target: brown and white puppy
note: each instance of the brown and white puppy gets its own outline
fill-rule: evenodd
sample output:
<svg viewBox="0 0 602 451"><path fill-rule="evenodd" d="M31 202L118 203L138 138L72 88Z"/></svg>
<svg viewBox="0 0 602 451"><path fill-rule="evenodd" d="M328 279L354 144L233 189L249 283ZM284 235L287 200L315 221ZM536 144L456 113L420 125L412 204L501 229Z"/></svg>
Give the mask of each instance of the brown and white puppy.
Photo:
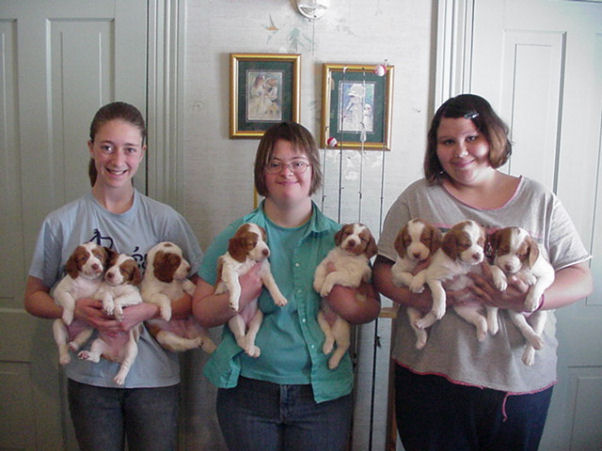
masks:
<svg viewBox="0 0 602 451"><path fill-rule="evenodd" d="M123 317L123 307L141 303L142 299L138 286L141 280L141 275L136 262L133 258L125 254L114 253L111 258L109 266L104 276L103 282L93 297L102 301L103 309L108 315L112 315L120 321ZM92 342L90 350L79 351L78 358L96 363L102 358L122 364L113 379L116 384L123 385L130 369L138 353L138 341L141 326L137 325L127 332L109 335L99 331L99 336Z"/></svg>
<svg viewBox="0 0 602 451"><path fill-rule="evenodd" d="M206 353L212 353L216 347L205 328L201 327L192 315L184 319L171 319L171 301L181 298L186 293L192 296L195 289L194 283L187 279L190 268L189 262L184 258L181 248L172 242L161 242L151 248L147 255L147 264L141 286L142 299L146 302L153 303L160 306L162 318L146 321L147 329L164 348L174 352L180 352L201 347Z"/></svg>
<svg viewBox="0 0 602 451"><path fill-rule="evenodd" d="M377 252L376 242L371 232L365 225L357 223L344 224L334 237L336 247L332 249L316 268L314 275L314 289L323 297L327 296L335 285L350 287L358 287L363 282L370 282L372 273L369 261ZM336 348L329 359L328 365L330 369L336 368L350 345L350 324L335 313L329 306L327 301L323 298L317 320L325 336L323 351L326 355L331 353L336 342Z"/></svg>
<svg viewBox="0 0 602 451"><path fill-rule="evenodd" d="M491 270L497 288L503 291L507 288L508 278L516 277L530 287L525 302L525 309L529 311L536 311L544 291L553 283L555 276L554 270L550 263L546 260L537 242L531 237L527 231L519 227L506 227L495 232L490 236L490 241L494 258ZM520 312L509 310L507 312L511 320L517 327L527 342L522 358L523 363L530 366L534 363L535 351L541 349L543 342L542 334L547 316L545 311L540 310L527 317Z"/></svg>
<svg viewBox="0 0 602 451"><path fill-rule="evenodd" d="M229 292L229 305L237 314L228 321L229 328L234 335L238 345L251 357L259 357L261 350L255 344L255 339L264 315L258 307L257 299L253 300L239 312L239 300L241 292L239 277L249 271L256 263L260 263L261 267L258 274L271 296L275 304L281 307L287 305L287 300L280 291L272 275L268 259L270 251L266 242L266 233L263 228L253 223L243 223L229 241L227 252L218 259L217 277L215 294Z"/></svg>
<svg viewBox="0 0 602 451"><path fill-rule="evenodd" d="M63 308L62 319L58 319L53 322L53 335L59 351L59 361L62 366L71 361L69 350L77 351L91 336L93 329L82 321L73 321L76 300L84 298L92 298L101 284L106 266L112 253L109 249L91 242L87 242L76 247L66 263L65 268L66 274L56 286L52 294L56 304Z"/></svg>
<svg viewBox="0 0 602 451"><path fill-rule="evenodd" d="M394 264L391 268L393 283L398 286L410 286L414 277L413 272L419 264L424 263L440 248L443 235L438 228L421 219L412 219L401 228L396 237L394 244L395 249L398 255ZM427 341L427 333L425 329L416 327L415 322L422 317L419 310L408 306L406 310L410 323L416 335L416 349L422 349Z"/></svg>
<svg viewBox="0 0 602 451"><path fill-rule="evenodd" d="M419 328L424 329L443 317L446 311L446 294L443 284L445 283L447 289L460 290L464 288L471 282L467 274L472 271L478 272L485 256L484 248L486 236L483 228L473 220L467 220L456 224L446 232L443 238L441 248L436 251L428 267L415 275L410 285L410 289L414 292L420 292L423 288L424 283L428 284L432 294L433 306L430 312L415 321L414 325ZM477 327L477 336L480 340L484 339L489 329L493 329L493 333L497 332L497 319L493 324L493 316L488 313L489 322L480 314L478 306L472 305L455 306L455 311L462 317Z"/></svg>

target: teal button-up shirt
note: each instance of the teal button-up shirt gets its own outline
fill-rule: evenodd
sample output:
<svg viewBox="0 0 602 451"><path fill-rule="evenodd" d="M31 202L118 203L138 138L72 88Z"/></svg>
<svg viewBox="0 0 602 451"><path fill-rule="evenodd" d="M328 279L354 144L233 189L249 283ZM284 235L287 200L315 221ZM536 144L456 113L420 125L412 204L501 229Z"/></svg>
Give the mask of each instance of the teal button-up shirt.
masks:
<svg viewBox="0 0 602 451"><path fill-rule="evenodd" d="M353 378L351 361L347 353L336 369L330 370L327 365L327 357L322 351L324 336L317 321L317 315L320 305L320 296L313 288L313 277L316 267L334 246L334 234L340 229L340 225L323 215L314 203L311 219L307 224L295 229L285 229L274 224L264 215L262 203L256 210L229 225L214 241L207 251L198 273L201 278L211 284L215 284L217 259L227 251L228 241L242 223L253 222L266 229L268 245L271 251L270 262L275 280L288 302L285 307L279 307L274 304L268 292L264 289L259 299L259 307L265 315L255 343L261 350L261 355L257 358L248 357L237 344L227 325L224 329L221 343L205 365L204 373L212 383L221 388L235 387L240 376L281 384L311 384L316 402L322 402L338 398L351 393Z"/></svg>

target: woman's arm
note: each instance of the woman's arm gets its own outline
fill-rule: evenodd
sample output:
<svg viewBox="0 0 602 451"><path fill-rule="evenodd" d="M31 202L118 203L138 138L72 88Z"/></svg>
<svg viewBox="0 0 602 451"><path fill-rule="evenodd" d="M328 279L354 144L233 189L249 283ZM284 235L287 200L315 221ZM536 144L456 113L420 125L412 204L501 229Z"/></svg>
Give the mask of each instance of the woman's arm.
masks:
<svg viewBox="0 0 602 451"><path fill-rule="evenodd" d="M215 327L224 324L236 314L229 306L229 293L227 292L218 295L214 294L215 288L200 277L192 300L192 312L195 317L202 327ZM241 286L241 292L239 310L241 310L253 300L258 298L261 293L263 285L259 273L261 263L255 265L245 274L239 277L239 281Z"/></svg>
<svg viewBox="0 0 602 451"><path fill-rule="evenodd" d="M554 309L566 306L586 297L593 292L593 282L591 272L586 262L567 267L556 271L554 283L544 292L542 309ZM524 303L526 295L524 290L510 285L504 293L499 291L494 287L491 275L479 276L474 275L473 279L475 283L475 293L485 303L502 308L507 308L519 311L524 311Z"/></svg>
<svg viewBox="0 0 602 451"><path fill-rule="evenodd" d="M374 286L379 292L390 299L394 302L401 305L413 307L423 312L427 312L431 310L432 306L432 299L429 288L426 285L422 293L413 293L406 287L399 287L394 284L392 280L392 275L391 268L394 262L380 255L376 257L373 273Z"/></svg>
<svg viewBox="0 0 602 451"><path fill-rule="evenodd" d="M369 322L375 319L378 315L380 311L380 297L372 284L363 282L358 288L350 288L339 285L335 285L327 297L329 305L336 313L351 324L361 324Z"/></svg>
<svg viewBox="0 0 602 451"><path fill-rule="evenodd" d="M50 289L44 285L41 279L32 276L28 276L26 284L24 299L24 305L27 312L38 317L52 319L60 318L62 315L62 307L58 306L50 295Z"/></svg>

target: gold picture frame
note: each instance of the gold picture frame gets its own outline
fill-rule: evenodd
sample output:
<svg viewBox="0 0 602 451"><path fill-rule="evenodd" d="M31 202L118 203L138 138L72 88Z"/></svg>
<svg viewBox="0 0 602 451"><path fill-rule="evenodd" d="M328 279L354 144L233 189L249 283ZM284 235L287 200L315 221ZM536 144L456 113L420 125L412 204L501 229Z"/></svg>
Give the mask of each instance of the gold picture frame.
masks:
<svg viewBox="0 0 602 451"><path fill-rule="evenodd" d="M300 65L301 55L296 54L231 53L230 58L230 138L261 138L265 130L275 123L286 121L299 122Z"/></svg>
<svg viewBox="0 0 602 451"><path fill-rule="evenodd" d="M391 127L394 66L386 65L335 64L324 63L322 76L323 88L322 118L321 125L321 148L329 147L329 138L335 138L338 146L345 148L375 150L391 150Z"/></svg>

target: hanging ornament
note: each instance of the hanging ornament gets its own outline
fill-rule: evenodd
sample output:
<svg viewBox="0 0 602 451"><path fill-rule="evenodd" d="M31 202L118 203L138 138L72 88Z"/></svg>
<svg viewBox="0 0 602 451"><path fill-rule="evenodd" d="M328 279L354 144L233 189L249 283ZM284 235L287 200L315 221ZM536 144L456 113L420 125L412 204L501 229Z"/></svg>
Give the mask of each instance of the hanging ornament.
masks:
<svg viewBox="0 0 602 451"><path fill-rule="evenodd" d="M336 138L331 136L327 140L327 145L329 148L333 148L337 147L338 143L337 139Z"/></svg>
<svg viewBox="0 0 602 451"><path fill-rule="evenodd" d="M387 69L385 64L380 64L375 67L373 73L380 77L381 77L385 75Z"/></svg>

